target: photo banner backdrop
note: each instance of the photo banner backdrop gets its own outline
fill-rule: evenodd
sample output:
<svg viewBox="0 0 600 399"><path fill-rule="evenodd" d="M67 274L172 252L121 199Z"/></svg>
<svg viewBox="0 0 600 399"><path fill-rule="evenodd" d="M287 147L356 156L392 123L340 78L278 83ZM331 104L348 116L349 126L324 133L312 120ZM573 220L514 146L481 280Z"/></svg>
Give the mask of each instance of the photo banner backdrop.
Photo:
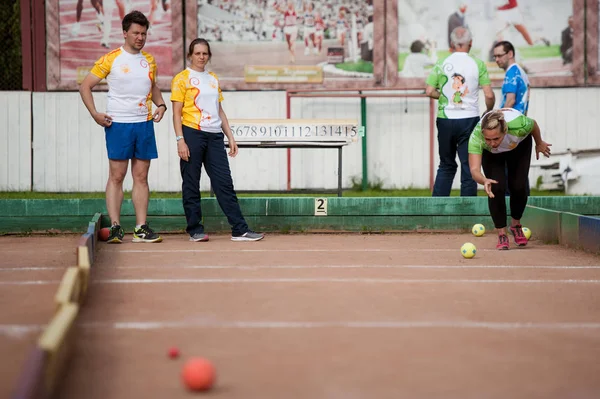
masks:
<svg viewBox="0 0 600 399"><path fill-rule="evenodd" d="M382 82L384 71L384 0L186 0L186 15L196 15L196 31L192 33L188 24L186 38L188 44L196 36L210 41L213 57L208 69L218 75L223 89L248 90L276 89L355 88L374 87Z"/></svg>
<svg viewBox="0 0 600 399"><path fill-rule="evenodd" d="M101 56L123 45L124 41L121 22L124 15L130 11L137 10L145 14L151 22L144 50L155 57L158 70L158 84L161 90L169 91L173 74L181 70L183 63L183 40L182 5L181 0L46 0L47 52L47 84L49 90L78 90L80 83Z"/></svg>
<svg viewBox="0 0 600 399"><path fill-rule="evenodd" d="M500 86L505 72L494 61L492 54L494 44L503 40L511 42L516 47L516 60L528 73L532 86L571 86L583 84L584 36L584 0L451 0L442 2L435 0L396 0L398 47L386 49L397 52L397 87L423 88L425 79L434 63L450 55L450 33L456 26L467 26L473 34L472 54L485 62L494 86Z"/></svg>
<svg viewBox="0 0 600 399"><path fill-rule="evenodd" d="M587 64L587 83L591 85L600 85L600 13L600 0L587 0L586 21L586 42Z"/></svg>

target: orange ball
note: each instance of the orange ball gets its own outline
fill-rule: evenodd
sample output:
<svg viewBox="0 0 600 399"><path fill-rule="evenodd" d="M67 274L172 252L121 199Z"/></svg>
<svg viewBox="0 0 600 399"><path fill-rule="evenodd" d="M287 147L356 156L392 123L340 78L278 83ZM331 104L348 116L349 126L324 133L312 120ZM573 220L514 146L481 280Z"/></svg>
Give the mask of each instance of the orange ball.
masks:
<svg viewBox="0 0 600 399"><path fill-rule="evenodd" d="M107 241L108 238L110 234L110 228L106 227L105 228L101 228L98 233L98 239L101 241Z"/></svg>
<svg viewBox="0 0 600 399"><path fill-rule="evenodd" d="M215 380L215 369L211 362L202 358L192 358L185 363L182 370L182 379L188 389L194 391L202 391L209 390L212 386Z"/></svg>

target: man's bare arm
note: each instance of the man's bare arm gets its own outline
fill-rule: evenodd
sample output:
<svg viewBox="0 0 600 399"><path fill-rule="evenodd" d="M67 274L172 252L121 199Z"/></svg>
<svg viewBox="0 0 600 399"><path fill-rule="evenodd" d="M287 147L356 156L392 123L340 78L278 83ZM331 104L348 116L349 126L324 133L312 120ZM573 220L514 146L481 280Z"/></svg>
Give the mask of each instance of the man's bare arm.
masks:
<svg viewBox="0 0 600 399"><path fill-rule="evenodd" d="M491 111L494 107L495 103L495 95L492 88L491 89L491 85L485 85L481 87L484 93L486 108L487 108L486 112L487 112Z"/></svg>
<svg viewBox="0 0 600 399"><path fill-rule="evenodd" d="M108 115L104 113L99 113L96 109L92 93L92 88L96 86L102 79L90 73L89 72L81 84L79 91L83 102L86 107L97 124L101 126L107 127L112 124L112 118Z"/></svg>
<svg viewBox="0 0 600 399"><path fill-rule="evenodd" d="M437 89L432 86L428 85L426 85L425 94L429 97L435 99L439 99L440 95L440 93Z"/></svg>
<svg viewBox="0 0 600 399"><path fill-rule="evenodd" d="M506 108L513 108L516 102L516 93L507 93L506 96L506 100L504 106Z"/></svg>
<svg viewBox="0 0 600 399"><path fill-rule="evenodd" d="M153 115L153 120L158 123L163 117L166 110L166 105L163 107L158 105L165 104L164 98L163 100L162 94L156 83L157 82L153 82L151 90L152 100L157 107Z"/></svg>

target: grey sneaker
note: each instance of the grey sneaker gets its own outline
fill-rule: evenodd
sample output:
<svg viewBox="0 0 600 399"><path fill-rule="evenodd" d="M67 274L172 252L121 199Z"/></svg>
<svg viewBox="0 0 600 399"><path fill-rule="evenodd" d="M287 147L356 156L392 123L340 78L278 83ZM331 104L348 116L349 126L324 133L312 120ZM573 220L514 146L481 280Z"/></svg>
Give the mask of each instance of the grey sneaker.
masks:
<svg viewBox="0 0 600 399"><path fill-rule="evenodd" d="M202 242L209 241L209 237L207 234L203 233L196 233L191 236L190 235L189 241L196 242Z"/></svg>
<svg viewBox="0 0 600 399"><path fill-rule="evenodd" d="M260 240L264 238L264 234L255 232L250 230L245 233L241 235L232 235L231 240L234 241L256 241Z"/></svg>

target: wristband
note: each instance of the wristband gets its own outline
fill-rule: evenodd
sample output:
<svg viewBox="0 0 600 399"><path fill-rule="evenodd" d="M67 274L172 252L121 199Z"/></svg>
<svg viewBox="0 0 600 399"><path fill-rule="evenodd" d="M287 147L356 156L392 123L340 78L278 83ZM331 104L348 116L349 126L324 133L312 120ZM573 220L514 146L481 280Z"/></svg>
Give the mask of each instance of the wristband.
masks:
<svg viewBox="0 0 600 399"><path fill-rule="evenodd" d="M165 104L164 103L159 105L158 104L157 108L164 107L166 112L167 108Z"/></svg>

